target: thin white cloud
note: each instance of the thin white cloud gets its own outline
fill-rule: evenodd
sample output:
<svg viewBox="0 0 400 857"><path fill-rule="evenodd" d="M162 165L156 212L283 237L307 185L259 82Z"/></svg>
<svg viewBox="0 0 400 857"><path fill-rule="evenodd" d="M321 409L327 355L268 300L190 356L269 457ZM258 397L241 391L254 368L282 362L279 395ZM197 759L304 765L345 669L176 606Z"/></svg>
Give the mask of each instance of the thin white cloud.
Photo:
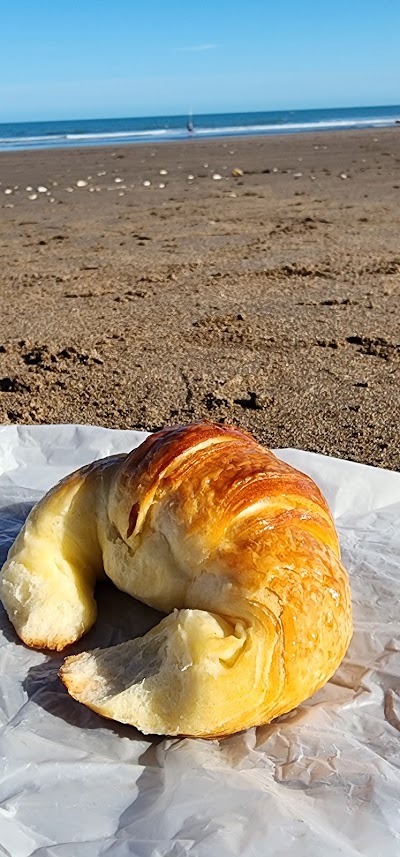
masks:
<svg viewBox="0 0 400 857"><path fill-rule="evenodd" d="M216 49L218 47L216 44L206 43L207 44L202 44L182 47L178 50L188 52L200 52L212 50Z"/></svg>

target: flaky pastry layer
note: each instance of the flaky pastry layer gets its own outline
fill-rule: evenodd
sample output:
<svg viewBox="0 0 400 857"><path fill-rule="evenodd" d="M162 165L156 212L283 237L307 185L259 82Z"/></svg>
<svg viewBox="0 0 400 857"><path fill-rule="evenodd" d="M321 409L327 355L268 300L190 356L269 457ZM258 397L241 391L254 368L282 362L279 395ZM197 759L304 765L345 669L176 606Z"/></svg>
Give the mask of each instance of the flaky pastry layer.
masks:
<svg viewBox="0 0 400 857"><path fill-rule="evenodd" d="M341 563L337 536L329 508L313 480L281 461L240 429L203 422L159 431L126 456L115 456L85 467L63 480L34 508L9 553L0 581L0 597L19 636L30 646L61 650L84 634L96 621L95 582L106 574L121 590L168 615L144 636L114 647L66 658L60 674L71 695L104 716L135 725L143 732L218 737L255 725L263 724L301 704L332 676L344 656L353 630L348 577Z"/></svg>

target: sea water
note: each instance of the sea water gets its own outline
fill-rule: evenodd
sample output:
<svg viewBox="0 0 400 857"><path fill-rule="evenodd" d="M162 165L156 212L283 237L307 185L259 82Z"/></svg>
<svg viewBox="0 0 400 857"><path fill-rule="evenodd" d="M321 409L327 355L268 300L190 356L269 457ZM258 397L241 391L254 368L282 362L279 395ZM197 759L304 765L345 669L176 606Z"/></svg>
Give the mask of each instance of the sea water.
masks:
<svg viewBox="0 0 400 857"><path fill-rule="evenodd" d="M45 148L57 148L128 143L174 141L195 138L289 134L310 131L342 130L360 128L377 128L398 125L400 138L400 106L367 107L215 114L201 114L191 117L194 129L192 133L187 129L188 116L165 116L138 118L89 119L39 122L9 123L0 123L0 151Z"/></svg>

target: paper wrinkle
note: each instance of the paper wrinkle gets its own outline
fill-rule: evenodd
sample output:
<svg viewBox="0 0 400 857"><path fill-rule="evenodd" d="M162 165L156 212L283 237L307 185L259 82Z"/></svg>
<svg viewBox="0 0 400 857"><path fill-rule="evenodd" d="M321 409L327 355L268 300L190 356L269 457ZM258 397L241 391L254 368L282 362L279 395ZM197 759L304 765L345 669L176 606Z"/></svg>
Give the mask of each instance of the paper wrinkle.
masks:
<svg viewBox="0 0 400 857"><path fill-rule="evenodd" d="M104 720L69 697L57 674L64 656L28 650L17 638L2 608L0 614L0 857L168 857L266 857L317 857L397 855L400 851L400 520L400 474L298 450L277 450L278 456L311 475L326 496L336 520L344 562L351 579L355 630L348 654L332 680L298 709L266 726L235 735L220 742L143 736L133 728ZM144 432L117 431L91 426L56 425L52 426L0 426L0 564L33 503L64 475L95 459L131 449L146 437ZM68 651L76 652L117 643L143 633L159 621L159 615L105 583L98 588L99 617L94 629Z"/></svg>

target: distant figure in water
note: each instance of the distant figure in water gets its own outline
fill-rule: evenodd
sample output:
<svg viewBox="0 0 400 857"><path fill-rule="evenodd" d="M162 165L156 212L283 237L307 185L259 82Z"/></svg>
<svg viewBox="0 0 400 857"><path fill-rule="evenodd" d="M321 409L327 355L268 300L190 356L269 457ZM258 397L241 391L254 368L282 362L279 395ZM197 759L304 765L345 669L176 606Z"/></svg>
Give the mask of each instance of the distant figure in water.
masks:
<svg viewBox="0 0 400 857"><path fill-rule="evenodd" d="M194 128L193 123L190 119L187 123L187 130L189 133L193 133L194 132Z"/></svg>

